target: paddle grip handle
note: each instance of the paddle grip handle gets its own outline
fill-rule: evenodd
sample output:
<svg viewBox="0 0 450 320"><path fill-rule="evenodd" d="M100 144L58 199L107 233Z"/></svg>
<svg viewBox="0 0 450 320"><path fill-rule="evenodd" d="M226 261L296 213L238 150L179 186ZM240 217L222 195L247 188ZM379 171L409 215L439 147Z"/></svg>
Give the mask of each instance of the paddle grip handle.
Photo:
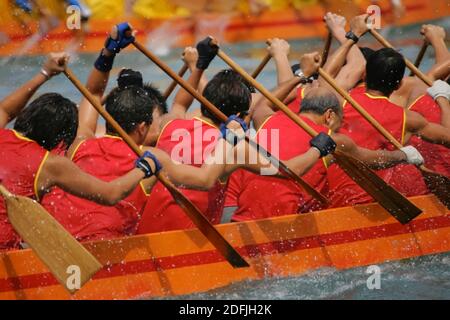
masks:
<svg viewBox="0 0 450 320"><path fill-rule="evenodd" d="M174 80L172 82L163 94L164 100L167 100L168 98L176 87L178 83ZM187 64L185 62L184 64L180 70L179 69L178 75L182 78L187 71L189 69Z"/></svg>

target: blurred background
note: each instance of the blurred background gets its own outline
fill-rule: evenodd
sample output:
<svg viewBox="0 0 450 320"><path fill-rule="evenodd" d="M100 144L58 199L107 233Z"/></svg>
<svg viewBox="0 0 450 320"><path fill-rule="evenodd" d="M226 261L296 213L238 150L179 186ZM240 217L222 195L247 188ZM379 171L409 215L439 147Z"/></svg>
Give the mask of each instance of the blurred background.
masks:
<svg viewBox="0 0 450 320"><path fill-rule="evenodd" d="M450 0L425 1L421 0L226 0L82 0L0 0L0 56L15 54L34 54L60 50L86 52L98 51L104 40L105 35L114 23L128 21L138 30L138 39L144 41L161 55L168 54L171 48L189 45L209 34L213 35L222 42L231 43L246 41L262 41L271 37L282 37L288 39L307 39L325 36L326 30L322 22L323 15L328 11L344 15L348 19L367 10L369 5L377 5L381 8L382 26L401 26L450 16ZM81 10L81 29L69 30L66 24L71 15L66 11L69 5L79 6Z"/></svg>
<svg viewBox="0 0 450 320"><path fill-rule="evenodd" d="M327 31L323 21L324 14L329 11L343 15L349 20L353 16L366 12L369 5L378 5L381 10L381 32L386 37L410 59L414 59L422 43L422 38L419 32L422 23L434 23L445 27L449 35L450 17L450 0L226 0L71 0L0 0L0 100L39 70L45 53L64 50L71 54L71 67L81 80L85 81L95 59L103 45L107 34L114 24L128 20L138 32L136 38L177 71L182 65L181 54L184 46L195 45L196 41L207 35L212 35L219 39L222 48L248 71L254 70L266 53L265 39L276 37L287 39L291 45L291 59L294 64L302 53L322 50ZM116 58L115 67L112 72L113 78L124 67L133 68L142 72L146 81L152 82L163 91L169 84L170 79L131 46ZM39 92L54 91L59 92L76 101L80 100L79 94L65 78L61 76L45 84ZM276 82L275 66L270 62L258 79L269 88L273 88ZM80 13L79 28L71 30L68 26L74 23L72 11L68 10L70 6L76 6ZM209 77L226 66L216 58L207 73ZM369 34L362 39L361 45L379 48ZM422 66L426 68L432 64L433 50L429 49ZM110 81L109 87L115 85L115 81Z"/></svg>

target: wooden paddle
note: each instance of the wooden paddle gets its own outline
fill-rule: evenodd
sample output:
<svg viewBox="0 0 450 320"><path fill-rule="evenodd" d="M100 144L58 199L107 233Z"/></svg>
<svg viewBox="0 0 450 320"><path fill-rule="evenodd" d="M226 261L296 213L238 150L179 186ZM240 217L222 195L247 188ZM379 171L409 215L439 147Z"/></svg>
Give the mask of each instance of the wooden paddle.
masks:
<svg viewBox="0 0 450 320"><path fill-rule="evenodd" d="M266 55L254 71L253 70L252 77L254 78L258 77L258 76L262 71L270 60L271 60L271 56L270 54L266 54Z"/></svg>
<svg viewBox="0 0 450 320"><path fill-rule="evenodd" d="M429 45L430 44L426 41L424 41L416 59L414 63L414 66L418 69L424 57L426 52ZM412 70L410 73L410 76L414 76L414 72Z"/></svg>
<svg viewBox="0 0 450 320"><path fill-rule="evenodd" d="M252 77L255 78L259 75L270 60L271 59L271 55L270 54L266 54L266 55L258 66L254 71L252 74ZM252 115L251 114L247 114L244 119L247 125L250 125Z"/></svg>
<svg viewBox="0 0 450 320"><path fill-rule="evenodd" d="M234 268L250 267L249 265L242 257L227 241L201 212L198 208L187 199L169 180L161 171L157 175L158 179L167 189L171 194L176 202L185 212L192 221L203 234L216 248ZM101 105L97 100L79 80L74 75L70 69L66 68L64 72L67 77L77 88L93 106L97 111L114 129L124 140L129 146L138 156L142 156L144 152Z"/></svg>
<svg viewBox="0 0 450 320"><path fill-rule="evenodd" d="M400 222L404 224L412 220L423 211L418 208L402 195L384 181L362 162L347 155L337 150L334 154L336 161L340 166L356 183L376 200L392 215ZM279 109L304 130L313 137L318 133L286 106L278 99L274 96L264 87L249 75L238 65L221 50L218 51L218 56L233 69L241 75Z"/></svg>
<svg viewBox="0 0 450 320"><path fill-rule="evenodd" d="M327 36L326 40L322 54L322 58L321 67L322 67L326 64L329 54L333 38L333 37L330 31L329 30Z"/></svg>
<svg viewBox="0 0 450 320"><path fill-rule="evenodd" d="M27 197L12 195L4 186L0 184L0 193L5 200L7 211L9 221L20 236L33 250L36 254L48 268L62 286L71 293L75 292L83 286L102 266L92 254L83 246L63 227L37 202ZM78 270L80 278L71 280L71 276L77 277ZM80 287L77 287L77 281Z"/></svg>
<svg viewBox="0 0 450 320"><path fill-rule="evenodd" d="M228 117L224 114L215 106L199 93L183 79L176 74L173 70L141 44L136 41L134 43L135 47L156 64L167 74L176 81L187 91L210 111L214 114L214 116L222 122L227 121ZM328 200L305 181L286 166L283 162L276 158L263 148L256 143L255 141L251 140L246 136L246 141L258 150L261 154L269 159L274 166L281 168L284 173L290 178L299 184L305 191L324 205L328 204Z"/></svg>
<svg viewBox="0 0 450 320"><path fill-rule="evenodd" d="M389 131L388 131L375 119L355 100L344 90L340 87L332 77L321 68L319 70L320 76L328 83L346 100L352 105L355 110L359 113L381 134L398 149L404 147L392 135ZM429 189L432 192L450 209L450 179L445 176L439 174L428 169L423 165L418 167L422 173Z"/></svg>
<svg viewBox="0 0 450 320"><path fill-rule="evenodd" d="M176 81L172 81L168 88L166 90L163 95L165 101L166 101L176 87L177 86L177 82ZM178 74L181 77L183 77L186 72L187 72L188 68L187 64L185 63L179 71Z"/></svg>
<svg viewBox="0 0 450 320"><path fill-rule="evenodd" d="M423 73L409 60L407 58L403 58L405 59L406 66L419 78L425 83L429 86L433 86L433 82ZM375 30L371 29L370 32L375 38L381 44L385 47L395 49L388 41Z"/></svg>

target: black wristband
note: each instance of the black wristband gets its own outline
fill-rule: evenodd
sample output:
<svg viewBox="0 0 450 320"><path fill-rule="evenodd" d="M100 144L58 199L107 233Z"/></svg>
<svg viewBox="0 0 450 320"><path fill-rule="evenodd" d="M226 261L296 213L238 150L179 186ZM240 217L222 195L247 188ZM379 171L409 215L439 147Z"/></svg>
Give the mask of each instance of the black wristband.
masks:
<svg viewBox="0 0 450 320"><path fill-rule="evenodd" d="M324 157L331 153L335 151L336 145L336 144L332 138L328 135L322 132L310 140L310 146L316 148L320 153L320 157Z"/></svg>
<svg viewBox="0 0 450 320"><path fill-rule="evenodd" d="M145 178L149 178L150 177L154 174L150 165L147 160L141 158L136 161L136 168L140 169L145 174Z"/></svg>
<svg viewBox="0 0 450 320"><path fill-rule="evenodd" d="M351 31L350 31L346 33L345 37L348 39L353 40L356 44L359 40L359 37L358 37Z"/></svg>
<svg viewBox="0 0 450 320"><path fill-rule="evenodd" d="M98 70L102 72L109 72L112 68L114 62L115 56L115 54L113 54L109 56L104 55L103 50L102 48L102 50L100 53L100 54L94 64L94 67Z"/></svg>

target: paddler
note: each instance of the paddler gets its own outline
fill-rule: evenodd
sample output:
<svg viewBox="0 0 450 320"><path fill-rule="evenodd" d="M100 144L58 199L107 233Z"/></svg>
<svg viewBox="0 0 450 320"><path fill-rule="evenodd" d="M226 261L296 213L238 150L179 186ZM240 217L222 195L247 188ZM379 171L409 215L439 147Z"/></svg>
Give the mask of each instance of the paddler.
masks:
<svg viewBox="0 0 450 320"><path fill-rule="evenodd" d="M399 141L403 144L407 143L412 135L416 135L430 142L450 146L450 134L447 128L437 124L428 122L424 117L417 113L403 108L389 101L390 95L400 87L405 70L405 62L403 56L392 49L382 49L371 54L367 60L365 83L366 87L365 91L351 92L351 96ZM393 146L354 109L340 97L338 97L344 104L344 121L341 129L353 139L357 144L372 150L383 149L392 150ZM409 165L400 165L384 170L378 171L379 175L387 182L406 196L420 195L429 193L420 173L416 167ZM330 191L333 195L334 206L343 206L373 201L368 195L344 174L340 168L334 166L329 169ZM346 36L348 40L341 47L328 61L325 67L326 72L332 70L338 65L342 66L348 52L364 33L368 31L366 23L367 15L362 15L353 19L351 23L351 30ZM337 82L340 86L350 85L338 77Z"/></svg>
<svg viewBox="0 0 450 320"><path fill-rule="evenodd" d="M121 175L106 182L93 177L83 171L66 157L57 155L51 151L57 148L61 153L73 143L76 134L78 109L73 102L56 93L47 93L37 98L24 108L30 98L43 83L63 70L68 57L63 54L52 54L39 73L20 88L0 102L0 182L11 192L18 195L29 197L39 201L53 186L57 186L67 192L104 205L114 205L130 194L144 177L152 175L151 159L142 158ZM9 222L4 200L0 198L0 250L19 248L21 240ZM13 129L6 129L6 125L14 119Z"/></svg>

